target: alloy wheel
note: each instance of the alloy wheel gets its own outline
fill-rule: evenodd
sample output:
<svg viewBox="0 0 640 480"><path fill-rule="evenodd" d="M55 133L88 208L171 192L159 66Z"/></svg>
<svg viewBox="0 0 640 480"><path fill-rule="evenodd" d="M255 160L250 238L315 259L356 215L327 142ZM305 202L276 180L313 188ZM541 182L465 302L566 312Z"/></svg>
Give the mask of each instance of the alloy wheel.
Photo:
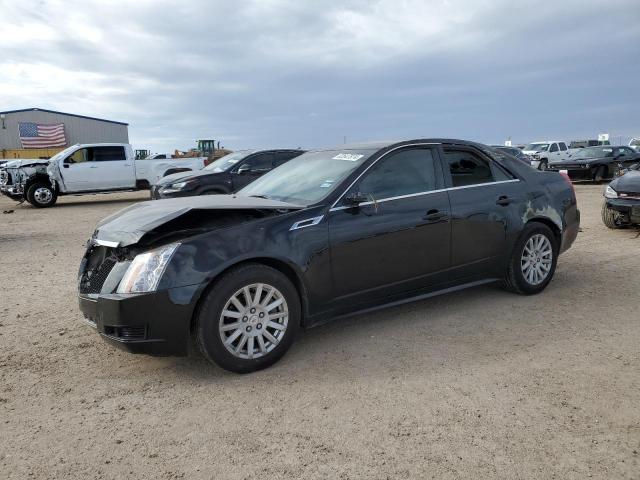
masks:
<svg viewBox="0 0 640 480"><path fill-rule="evenodd" d="M529 238L524 247L521 257L521 270L525 280L531 285L539 285L548 277L552 267L553 257L553 249L550 241L544 234L535 234Z"/></svg>
<svg viewBox="0 0 640 480"><path fill-rule="evenodd" d="M265 283L254 283L237 290L227 301L219 318L219 334L225 348L236 357L244 359L256 359L266 355L276 348L286 333L289 314L288 306L284 296L277 288Z"/></svg>

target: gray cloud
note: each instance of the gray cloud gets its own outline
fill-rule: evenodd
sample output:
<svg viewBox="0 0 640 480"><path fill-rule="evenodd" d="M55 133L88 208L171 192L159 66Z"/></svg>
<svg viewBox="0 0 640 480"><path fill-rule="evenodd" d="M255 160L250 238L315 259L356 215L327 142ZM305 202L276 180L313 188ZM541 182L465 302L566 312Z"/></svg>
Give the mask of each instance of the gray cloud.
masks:
<svg viewBox="0 0 640 480"><path fill-rule="evenodd" d="M5 27L0 64L0 104L3 109L38 106L128 121L133 143L157 151L191 147L196 138L214 137L230 148L269 146L311 147L365 139L448 136L498 143L510 136L519 141L545 137L574 138L591 137L604 130L620 136L640 135L639 93L640 13L636 0L539 2L475 1L341 1L307 2L281 0L236 2L157 2L43 1L35 5L13 0L0 0Z"/></svg>

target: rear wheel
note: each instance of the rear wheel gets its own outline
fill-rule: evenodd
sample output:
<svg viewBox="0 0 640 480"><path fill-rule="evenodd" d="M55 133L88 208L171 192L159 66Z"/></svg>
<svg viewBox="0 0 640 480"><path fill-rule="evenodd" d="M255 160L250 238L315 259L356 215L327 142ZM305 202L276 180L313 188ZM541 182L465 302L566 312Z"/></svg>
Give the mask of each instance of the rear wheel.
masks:
<svg viewBox="0 0 640 480"><path fill-rule="evenodd" d="M558 247L556 238L550 228L542 223L534 222L527 224L521 236L514 247L504 280L504 287L508 290L521 294L529 295L538 293L545 289L553 277L557 263Z"/></svg>
<svg viewBox="0 0 640 480"><path fill-rule="evenodd" d="M55 204L57 200L57 193L51 186L43 182L37 182L30 186L27 191L26 198L29 203L38 208L44 208L49 207Z"/></svg>
<svg viewBox="0 0 640 480"><path fill-rule="evenodd" d="M605 226L611 229L619 229L623 227L622 223L621 223L618 212L608 208L606 202L602 205L601 214L602 220Z"/></svg>
<svg viewBox="0 0 640 480"><path fill-rule="evenodd" d="M301 310L298 292L290 280L279 271L261 264L246 264L230 271L221 277L211 289L204 300L197 316L197 342L206 358L227 370L238 373L247 373L268 367L281 358L292 344L300 325Z"/></svg>

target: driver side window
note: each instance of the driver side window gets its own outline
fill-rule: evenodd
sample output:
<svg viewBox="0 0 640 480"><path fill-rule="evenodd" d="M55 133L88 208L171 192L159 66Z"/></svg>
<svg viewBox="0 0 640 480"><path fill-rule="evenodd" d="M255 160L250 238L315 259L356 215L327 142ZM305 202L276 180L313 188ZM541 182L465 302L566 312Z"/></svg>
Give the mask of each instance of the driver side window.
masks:
<svg viewBox="0 0 640 480"><path fill-rule="evenodd" d="M84 148L78 150L65 159L64 163L68 164L72 164L81 163L92 160L89 154L89 149Z"/></svg>
<svg viewBox="0 0 640 480"><path fill-rule="evenodd" d="M558 144L554 143L551 146L549 151L552 152L558 152L559 148L558 149Z"/></svg>
<svg viewBox="0 0 640 480"><path fill-rule="evenodd" d="M370 196L377 200L436 190L436 175L435 162L431 149L415 148L407 149L391 154L374 164L369 171L365 174L356 187L359 192Z"/></svg>
<svg viewBox="0 0 640 480"><path fill-rule="evenodd" d="M265 172L271 170L273 161L273 153L267 153L265 154L258 154L250 158L246 161L242 163L242 167L249 167L251 172Z"/></svg>

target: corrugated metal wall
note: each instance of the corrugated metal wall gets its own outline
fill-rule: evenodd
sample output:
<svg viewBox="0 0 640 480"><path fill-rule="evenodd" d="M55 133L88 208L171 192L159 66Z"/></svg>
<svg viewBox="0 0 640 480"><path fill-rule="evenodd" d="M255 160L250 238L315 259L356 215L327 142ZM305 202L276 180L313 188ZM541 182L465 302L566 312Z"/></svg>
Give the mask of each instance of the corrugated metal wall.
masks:
<svg viewBox="0 0 640 480"><path fill-rule="evenodd" d="M83 118L67 115L36 110L5 114L4 129L0 119L0 150L21 149L18 126L18 122L30 122L46 124L64 123L68 145L79 143L98 143L107 142L128 143L128 125L113 123L93 119Z"/></svg>

